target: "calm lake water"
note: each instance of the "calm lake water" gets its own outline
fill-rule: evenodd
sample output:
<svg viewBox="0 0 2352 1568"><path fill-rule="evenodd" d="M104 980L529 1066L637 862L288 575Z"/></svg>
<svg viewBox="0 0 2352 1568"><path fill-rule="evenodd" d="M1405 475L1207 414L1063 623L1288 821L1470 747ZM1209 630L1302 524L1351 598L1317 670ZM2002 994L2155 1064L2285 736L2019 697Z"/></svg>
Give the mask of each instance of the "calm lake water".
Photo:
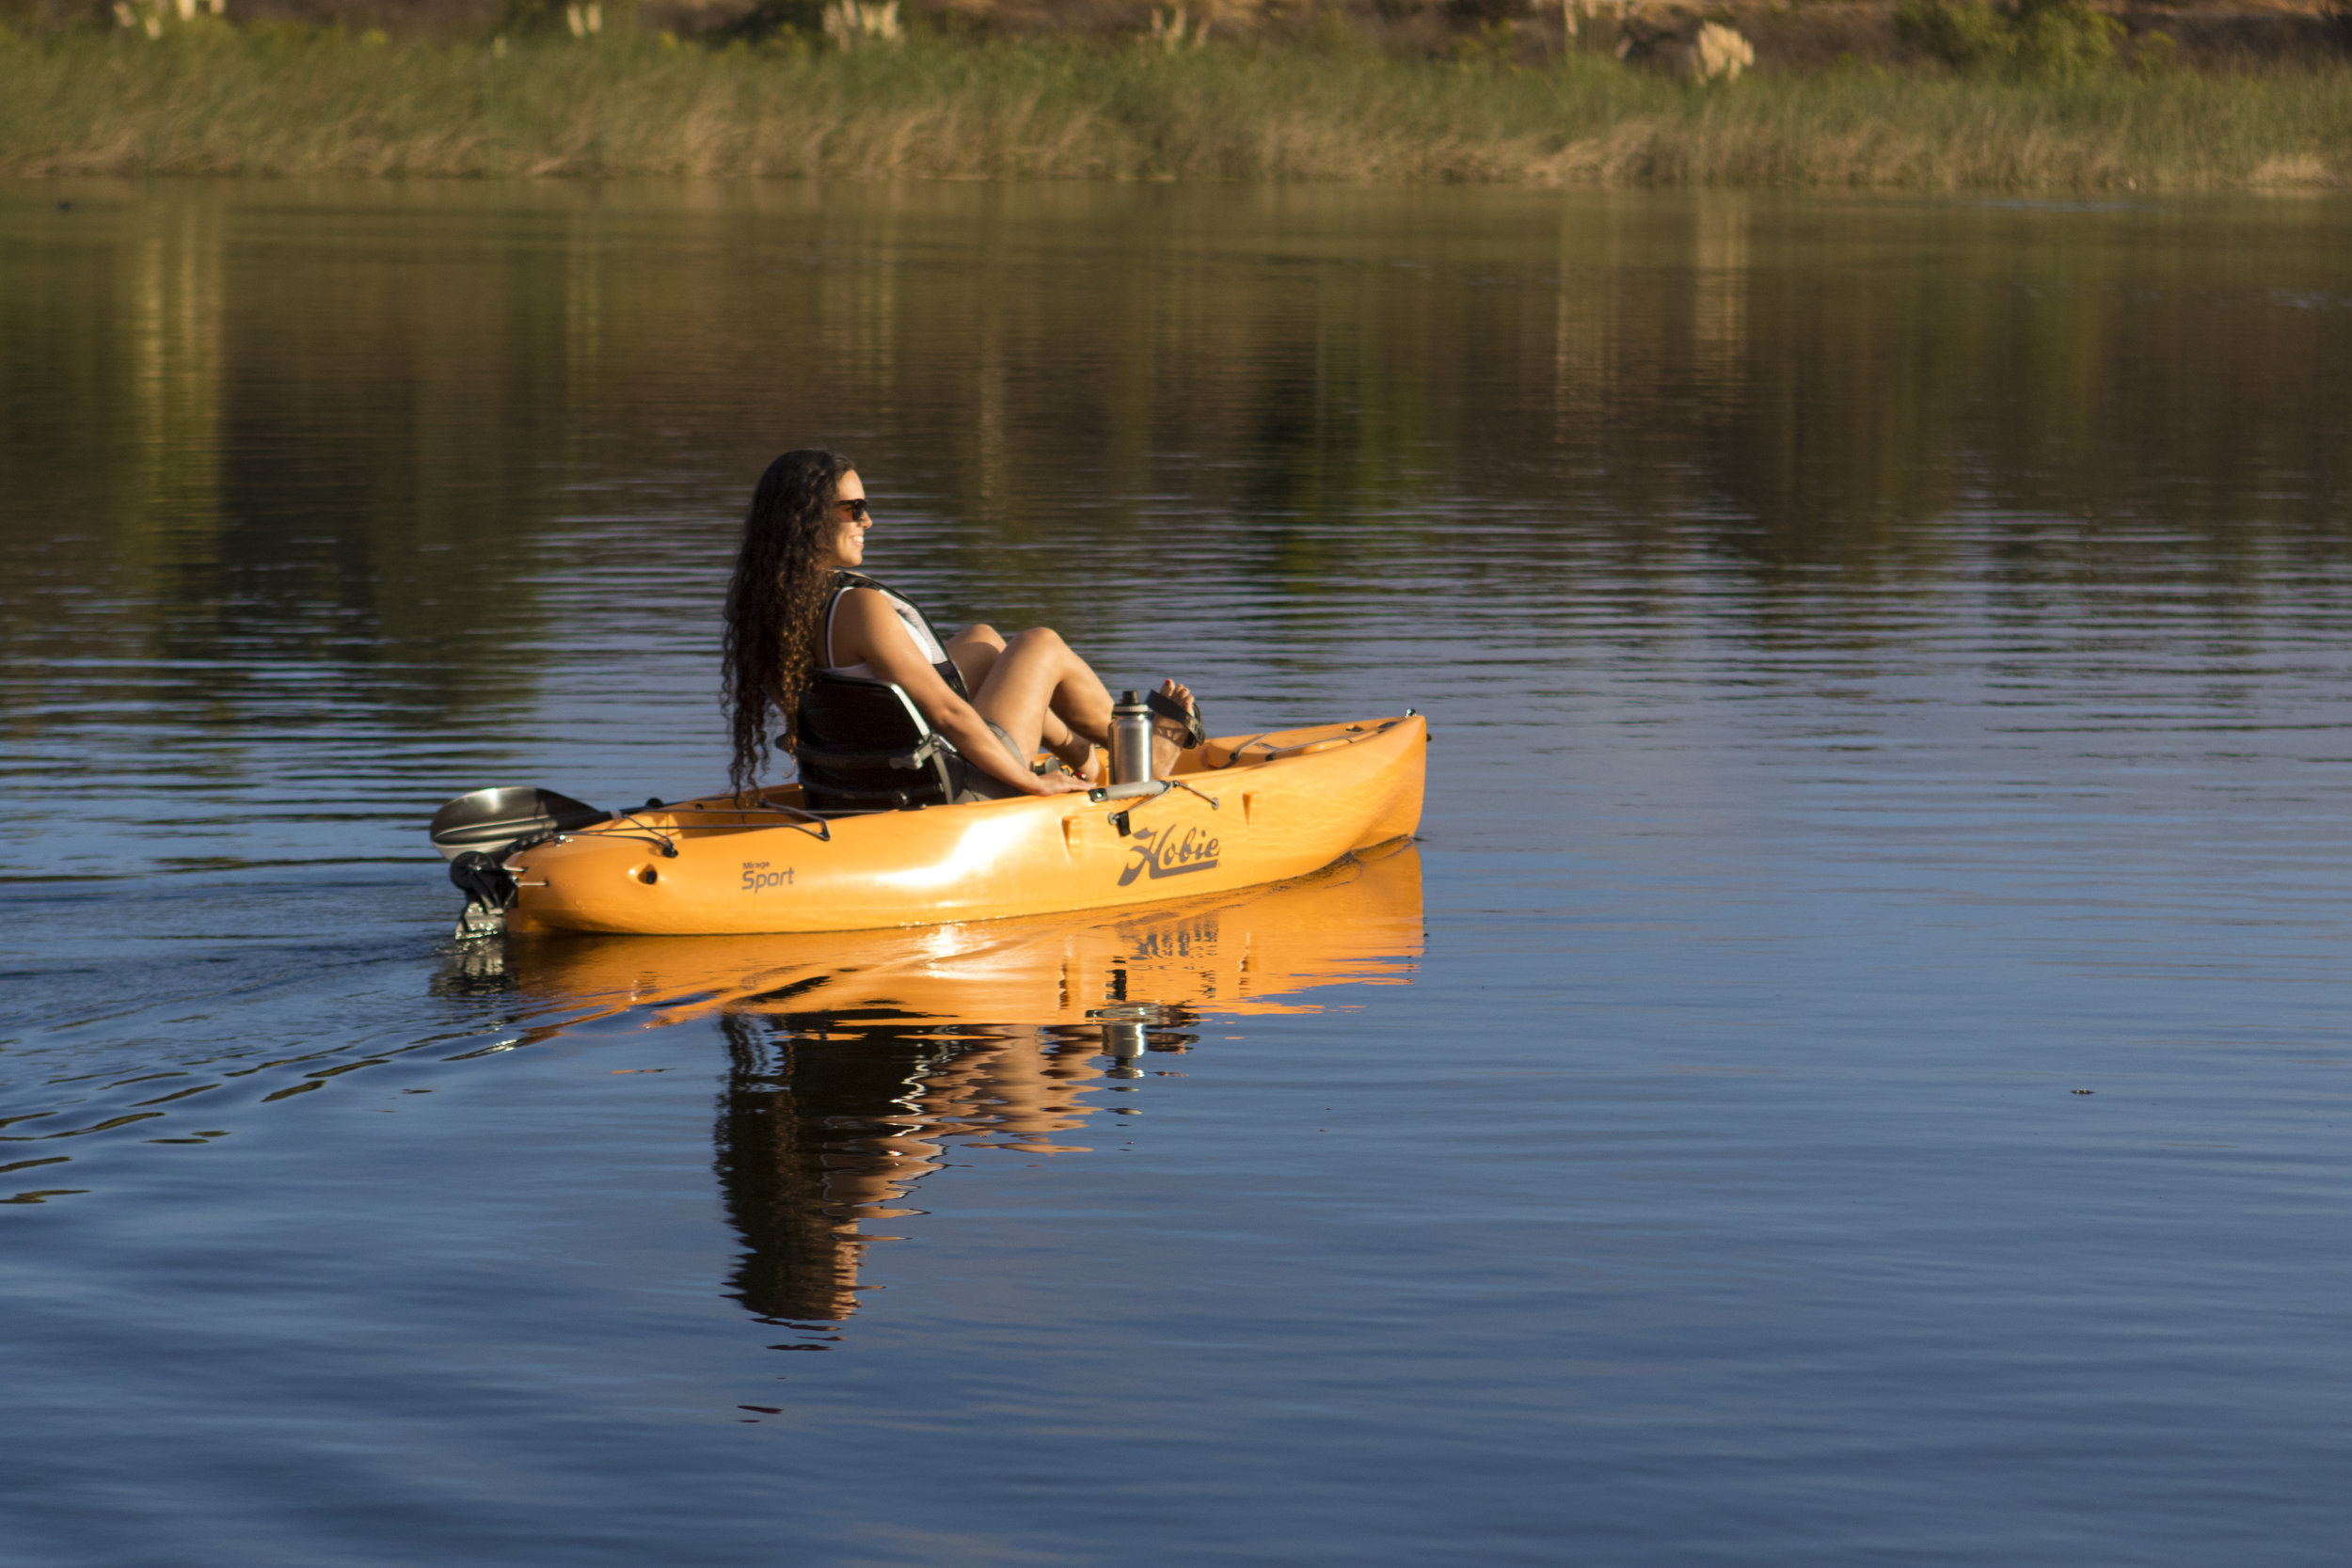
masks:
<svg viewBox="0 0 2352 1568"><path fill-rule="evenodd" d="M89 183L0 190L0 762L17 831L0 849L0 1251L5 1556L23 1568L834 1563L2335 1564L2352 1526L2352 202L2095 202L1413 191ZM424 818L463 789L535 783L611 806L720 780L714 617L748 485L776 450L821 441L854 452L878 508L868 563L947 619L1060 626L1118 685L1182 674L1222 733L1422 709L1436 730L1422 843L1295 885L1120 917L778 943L545 943L462 951ZM1136 1022L1073 1024L1067 986Z"/></svg>

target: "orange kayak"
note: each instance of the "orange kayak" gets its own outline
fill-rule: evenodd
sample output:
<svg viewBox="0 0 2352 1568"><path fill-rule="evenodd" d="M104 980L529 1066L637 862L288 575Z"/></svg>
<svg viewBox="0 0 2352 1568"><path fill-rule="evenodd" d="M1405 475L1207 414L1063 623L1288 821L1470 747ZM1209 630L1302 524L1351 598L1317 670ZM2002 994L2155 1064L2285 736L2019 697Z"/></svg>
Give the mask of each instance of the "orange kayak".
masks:
<svg viewBox="0 0 2352 1568"><path fill-rule="evenodd" d="M820 818L808 812L797 784L712 797L616 815L511 851L502 863L516 884L506 929L660 935L821 932L926 925L1115 908L1229 891L1306 875L1354 851L1412 835L1422 815L1427 727L1420 716L1211 739L1179 758L1169 781L1127 794L1102 791Z"/></svg>

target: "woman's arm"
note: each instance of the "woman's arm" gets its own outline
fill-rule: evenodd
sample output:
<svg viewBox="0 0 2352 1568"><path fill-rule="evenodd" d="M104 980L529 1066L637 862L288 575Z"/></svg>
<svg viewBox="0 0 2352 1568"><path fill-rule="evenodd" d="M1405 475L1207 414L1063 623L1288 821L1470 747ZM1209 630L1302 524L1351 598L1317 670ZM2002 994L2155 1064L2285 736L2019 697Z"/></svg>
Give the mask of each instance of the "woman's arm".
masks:
<svg viewBox="0 0 2352 1568"><path fill-rule="evenodd" d="M902 688L936 731L945 736L972 766L1028 795L1054 795L1088 787L1075 780L1038 777L1022 758L1015 757L972 705L955 693L918 649L900 618L882 594L866 589L852 589L842 597L834 616L833 657L841 663L866 663L879 676Z"/></svg>

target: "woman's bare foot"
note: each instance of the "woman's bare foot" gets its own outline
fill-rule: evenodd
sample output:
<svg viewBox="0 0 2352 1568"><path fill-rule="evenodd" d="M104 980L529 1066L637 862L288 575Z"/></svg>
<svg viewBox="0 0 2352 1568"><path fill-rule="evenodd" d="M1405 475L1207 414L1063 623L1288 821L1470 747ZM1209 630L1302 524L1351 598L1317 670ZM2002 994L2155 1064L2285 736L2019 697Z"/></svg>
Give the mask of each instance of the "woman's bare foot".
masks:
<svg viewBox="0 0 2352 1568"><path fill-rule="evenodd" d="M1067 732L1065 737L1057 743L1048 741L1048 749L1075 777L1089 779L1095 749L1089 741Z"/></svg>
<svg viewBox="0 0 2352 1568"><path fill-rule="evenodd" d="M1168 718L1155 709L1152 723L1152 774L1153 778L1167 778L1192 736L1193 724ZM1156 694L1197 718L1197 711L1189 689L1169 677L1163 682Z"/></svg>

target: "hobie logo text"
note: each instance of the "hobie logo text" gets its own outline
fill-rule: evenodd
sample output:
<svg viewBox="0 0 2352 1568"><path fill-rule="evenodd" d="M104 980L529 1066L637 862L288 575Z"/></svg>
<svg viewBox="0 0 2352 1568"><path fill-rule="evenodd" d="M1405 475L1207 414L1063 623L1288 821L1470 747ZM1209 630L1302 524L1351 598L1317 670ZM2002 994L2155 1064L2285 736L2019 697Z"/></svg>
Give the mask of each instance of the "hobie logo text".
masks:
<svg viewBox="0 0 2352 1568"><path fill-rule="evenodd" d="M1128 849L1135 859L1120 874L1117 886L1129 886L1140 874L1154 879L1213 869L1217 865L1221 841L1193 826L1181 829L1136 829Z"/></svg>

